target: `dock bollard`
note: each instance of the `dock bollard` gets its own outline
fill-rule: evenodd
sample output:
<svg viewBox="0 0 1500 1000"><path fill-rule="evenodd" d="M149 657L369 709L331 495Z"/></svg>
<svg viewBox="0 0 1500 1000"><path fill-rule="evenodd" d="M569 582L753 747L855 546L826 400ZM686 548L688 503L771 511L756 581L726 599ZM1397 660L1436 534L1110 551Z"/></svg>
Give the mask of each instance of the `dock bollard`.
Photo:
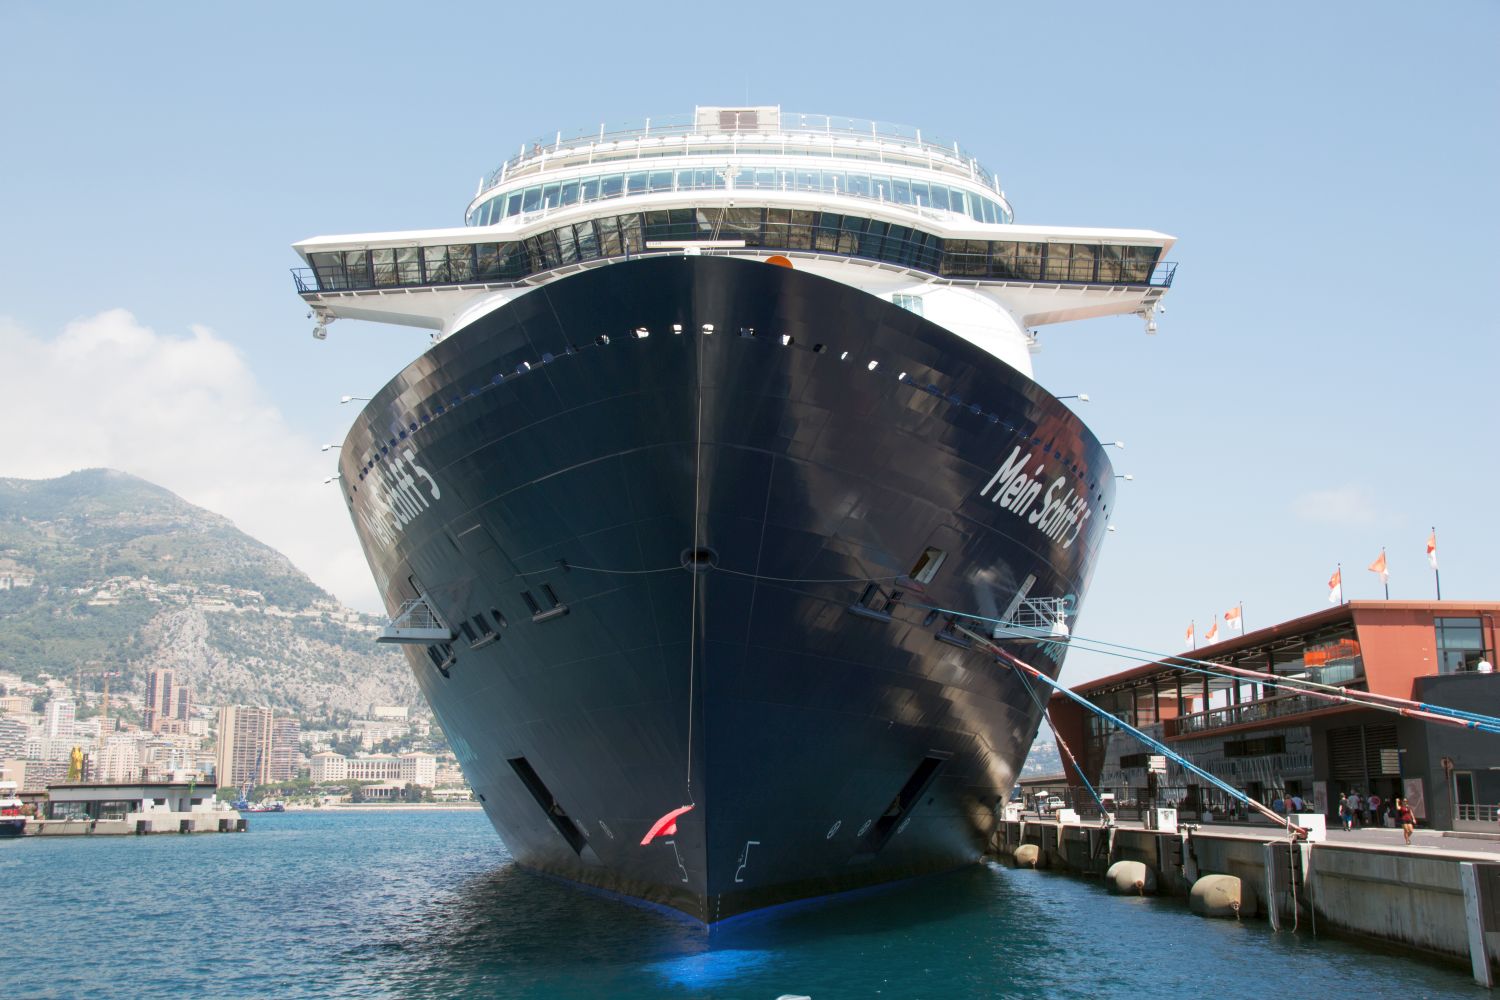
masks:
<svg viewBox="0 0 1500 1000"><path fill-rule="evenodd" d="M1194 883L1190 892L1189 903L1191 912L1207 917L1226 918L1254 917L1257 912L1257 903L1253 892L1239 877L1222 874L1209 874L1201 877Z"/></svg>
<svg viewBox="0 0 1500 1000"><path fill-rule="evenodd" d="M1043 856L1039 846L1031 844L1021 844L1012 853L1013 859L1018 867L1037 868L1043 867Z"/></svg>
<svg viewBox="0 0 1500 1000"><path fill-rule="evenodd" d="M1157 883L1155 871L1143 862L1128 860L1120 860L1111 865L1104 876L1110 893L1130 895L1147 895L1156 893Z"/></svg>

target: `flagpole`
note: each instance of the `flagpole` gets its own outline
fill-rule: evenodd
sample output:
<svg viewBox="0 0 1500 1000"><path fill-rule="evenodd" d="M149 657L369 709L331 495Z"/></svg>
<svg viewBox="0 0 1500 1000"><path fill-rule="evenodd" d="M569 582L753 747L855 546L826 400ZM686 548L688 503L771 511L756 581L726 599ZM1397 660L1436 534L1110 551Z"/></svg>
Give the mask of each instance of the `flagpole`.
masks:
<svg viewBox="0 0 1500 1000"><path fill-rule="evenodd" d="M1339 590L1340 604L1347 603L1347 599L1343 593L1342 584L1342 571L1341 562L1336 564L1336 568L1339 581Z"/></svg>
<svg viewBox="0 0 1500 1000"><path fill-rule="evenodd" d="M1190 624L1192 639L1192 649L1196 650L1196 639L1197 635L1196 630L1196 620L1190 620Z"/></svg>
<svg viewBox="0 0 1500 1000"><path fill-rule="evenodd" d="M1436 563L1433 564L1436 593L1436 599L1440 601L1441 596L1440 573ZM1433 554L1435 558L1436 544L1435 525L1431 529L1431 535L1433 542Z"/></svg>
<svg viewBox="0 0 1500 1000"><path fill-rule="evenodd" d="M1388 602L1389 598L1388 572L1384 571L1381 573L1384 587L1385 598ZM1382 549L1382 567L1386 566L1386 550L1384 546Z"/></svg>
<svg viewBox="0 0 1500 1000"><path fill-rule="evenodd" d="M1243 614L1243 601L1241 600L1238 605L1240 612L1240 630L1242 635L1247 631Z"/></svg>

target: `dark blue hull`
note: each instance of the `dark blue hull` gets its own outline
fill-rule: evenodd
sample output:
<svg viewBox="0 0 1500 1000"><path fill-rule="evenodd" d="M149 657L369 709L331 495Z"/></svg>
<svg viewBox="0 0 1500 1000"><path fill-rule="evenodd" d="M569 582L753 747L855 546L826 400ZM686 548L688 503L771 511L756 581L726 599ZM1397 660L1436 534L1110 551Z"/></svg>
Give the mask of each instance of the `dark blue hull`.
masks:
<svg viewBox="0 0 1500 1000"><path fill-rule="evenodd" d="M422 593L460 636L447 646L407 647L416 677L495 826L520 864L679 909L707 923L767 905L960 866L979 857L1041 718L1016 676L967 643L943 609L998 616L1031 577L1031 596L1082 599L1112 497L1112 472L1097 442L1069 410L1022 374L924 319L848 286L760 262L710 257L656 257L588 270L536 290L445 339L408 367L368 405L343 449L343 483L363 545L391 609ZM690 803L673 833L640 843L659 816ZM1054 675L1060 665L1034 644L1016 650ZM940 568L925 583L920 565L929 548L941 553Z"/></svg>

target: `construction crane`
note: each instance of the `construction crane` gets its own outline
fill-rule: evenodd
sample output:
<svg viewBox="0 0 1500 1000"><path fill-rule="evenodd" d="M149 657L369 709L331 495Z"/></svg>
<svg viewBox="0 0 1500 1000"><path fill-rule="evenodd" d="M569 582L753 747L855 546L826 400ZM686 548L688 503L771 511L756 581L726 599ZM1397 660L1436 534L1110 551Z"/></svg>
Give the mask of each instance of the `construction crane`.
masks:
<svg viewBox="0 0 1500 1000"><path fill-rule="evenodd" d="M100 743L103 744L109 721L109 683L111 678L122 676L120 671L104 671L99 674L103 681L102 704L100 726Z"/></svg>

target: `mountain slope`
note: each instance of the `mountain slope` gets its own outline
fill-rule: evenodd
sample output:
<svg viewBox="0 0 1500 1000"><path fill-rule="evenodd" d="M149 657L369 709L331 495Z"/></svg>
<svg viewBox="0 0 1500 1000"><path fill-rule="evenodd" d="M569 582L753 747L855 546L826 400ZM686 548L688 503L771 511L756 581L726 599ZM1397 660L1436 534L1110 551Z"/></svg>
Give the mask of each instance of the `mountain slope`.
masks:
<svg viewBox="0 0 1500 1000"><path fill-rule="evenodd" d="M51 480L0 479L0 669L33 678L42 671L66 677L77 671L121 670L125 689L142 690L147 669L171 665L194 686L199 703L268 703L310 719L337 713L362 713L370 703L415 705L419 699L404 658L395 649L374 644L375 619L344 609L278 552L239 531L229 520L190 504L161 487L118 471L94 468Z"/></svg>

